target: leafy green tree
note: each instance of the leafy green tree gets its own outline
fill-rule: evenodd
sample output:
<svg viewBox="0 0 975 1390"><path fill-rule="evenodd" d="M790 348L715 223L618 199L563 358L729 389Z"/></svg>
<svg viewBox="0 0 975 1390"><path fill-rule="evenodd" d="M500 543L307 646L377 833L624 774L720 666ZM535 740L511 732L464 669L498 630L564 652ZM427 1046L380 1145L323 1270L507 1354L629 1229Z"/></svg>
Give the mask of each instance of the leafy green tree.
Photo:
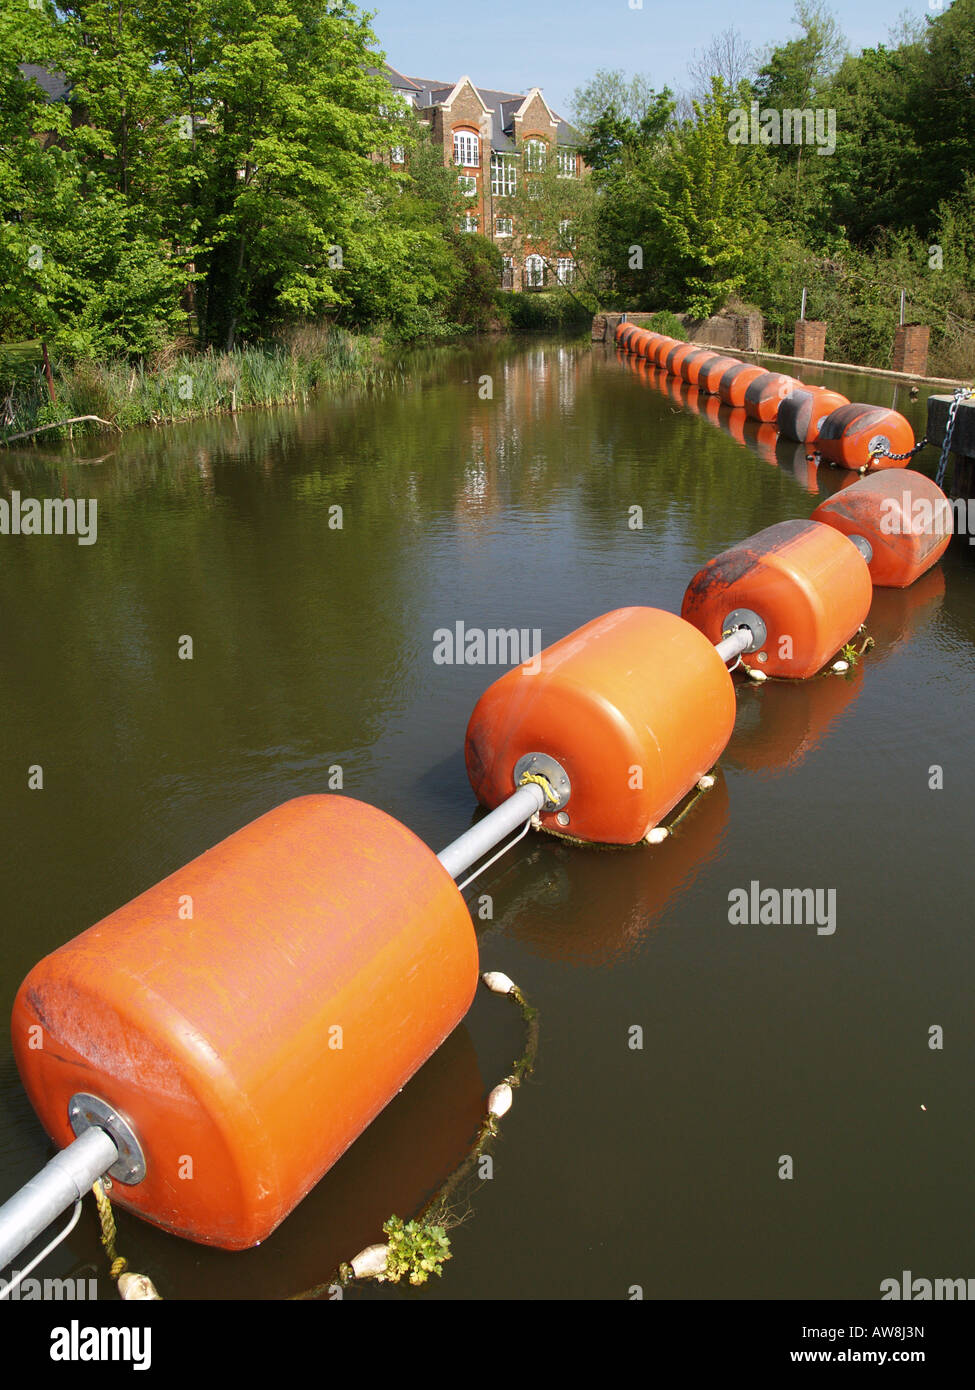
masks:
<svg viewBox="0 0 975 1390"><path fill-rule="evenodd" d="M745 283L751 250L766 230L759 209L759 166L765 151L729 141L729 116L737 100L719 77L713 78L710 96L702 103L694 102L695 119L669 136L667 155L656 184L653 213L668 248L671 293L692 315L709 315Z"/></svg>

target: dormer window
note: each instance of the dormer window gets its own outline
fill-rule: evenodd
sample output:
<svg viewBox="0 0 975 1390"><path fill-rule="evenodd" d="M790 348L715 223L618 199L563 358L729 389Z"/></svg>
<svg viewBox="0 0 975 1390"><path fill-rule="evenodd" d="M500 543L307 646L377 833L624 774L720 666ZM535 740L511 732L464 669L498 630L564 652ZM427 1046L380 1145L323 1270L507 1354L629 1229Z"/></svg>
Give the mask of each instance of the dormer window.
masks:
<svg viewBox="0 0 975 1390"><path fill-rule="evenodd" d="M473 132L463 131L456 131L454 135L454 163L458 166L472 168L480 167L479 136Z"/></svg>

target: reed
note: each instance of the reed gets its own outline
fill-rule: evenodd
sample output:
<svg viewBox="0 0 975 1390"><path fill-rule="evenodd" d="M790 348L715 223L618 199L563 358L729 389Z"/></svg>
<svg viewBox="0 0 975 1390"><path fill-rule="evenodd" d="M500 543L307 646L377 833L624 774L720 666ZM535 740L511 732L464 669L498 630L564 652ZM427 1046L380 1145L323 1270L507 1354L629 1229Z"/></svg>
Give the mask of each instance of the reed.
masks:
<svg viewBox="0 0 975 1390"><path fill-rule="evenodd" d="M59 362L54 363L56 402L51 403L41 371L35 366L7 373L0 359L0 442L26 430L79 416L94 415L122 429L158 425L275 404L303 403L322 387L343 384L379 384L396 371L386 363L379 340L324 326L304 326L263 345L247 346L227 352L174 349L134 364L123 360ZM48 443L59 433L52 430L43 435ZM74 425L75 434L89 427Z"/></svg>

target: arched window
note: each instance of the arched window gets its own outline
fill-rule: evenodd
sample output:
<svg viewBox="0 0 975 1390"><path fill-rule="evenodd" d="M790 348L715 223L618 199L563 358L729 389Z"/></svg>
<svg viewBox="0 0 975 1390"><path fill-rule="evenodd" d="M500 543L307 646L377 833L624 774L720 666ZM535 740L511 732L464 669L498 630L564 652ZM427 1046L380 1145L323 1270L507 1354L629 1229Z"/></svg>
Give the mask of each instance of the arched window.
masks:
<svg viewBox="0 0 975 1390"><path fill-rule="evenodd" d="M544 261L540 255L532 254L527 257L525 263L525 281L526 287L535 288L541 288L544 284Z"/></svg>
<svg viewBox="0 0 975 1390"><path fill-rule="evenodd" d="M469 131L455 131L453 136L454 146L454 161L455 165L467 168L480 166L479 135Z"/></svg>
<svg viewBox="0 0 975 1390"><path fill-rule="evenodd" d="M546 143L542 139L532 138L525 141L525 167L528 172L541 172L545 166L547 151Z"/></svg>

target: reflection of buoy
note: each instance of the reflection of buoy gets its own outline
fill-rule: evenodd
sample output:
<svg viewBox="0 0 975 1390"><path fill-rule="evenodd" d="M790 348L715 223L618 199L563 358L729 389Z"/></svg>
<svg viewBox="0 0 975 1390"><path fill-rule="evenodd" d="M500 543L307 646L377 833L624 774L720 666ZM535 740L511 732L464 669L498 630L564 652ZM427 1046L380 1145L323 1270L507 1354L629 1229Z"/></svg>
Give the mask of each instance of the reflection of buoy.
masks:
<svg viewBox="0 0 975 1390"><path fill-rule="evenodd" d="M876 643L871 654L871 665L882 662L903 645L913 639L919 628L931 620L943 603L945 594L945 578L942 566L936 564L906 589L875 587L873 600L868 618L868 628Z"/></svg>
<svg viewBox="0 0 975 1390"><path fill-rule="evenodd" d="M815 675L858 630L868 613L873 592L866 561L853 544L833 529L816 522L794 520L772 526L715 557L692 579L683 601L681 613L712 641L718 642L734 622L752 627L755 616L761 621L755 647L741 656L742 663L770 675L798 678Z"/></svg>
<svg viewBox="0 0 975 1390"><path fill-rule="evenodd" d="M860 403L850 403L831 412L821 426L815 447L823 459L848 469L870 468L874 469L901 468L902 461L885 457L886 454L903 454L913 449L915 442L913 431L908 421L896 411Z"/></svg>
<svg viewBox="0 0 975 1390"><path fill-rule="evenodd" d="M794 768L820 744L843 713L860 696L864 668L862 663L844 680L818 680L789 683L774 681L755 686L744 686L740 692L735 730L723 759L724 764L764 773L778 772Z"/></svg>
<svg viewBox="0 0 975 1390"><path fill-rule="evenodd" d="M682 898L721 851L730 821L730 801L725 777L718 768L714 788L695 797L689 812L659 846L625 853L584 853L554 840L535 847L531 862L518 870L516 901L506 908L506 933L548 959L596 964L623 960L645 942L651 942L662 917L668 914L668 927L679 931L683 920Z"/></svg>
<svg viewBox="0 0 975 1390"><path fill-rule="evenodd" d="M935 564L947 548L953 532L953 513L947 497L933 481L915 470L891 468L860 478L849 487L820 504L813 513L813 519L834 527L845 535L865 537L873 553L868 562L874 586L903 588L910 585Z"/></svg>
<svg viewBox="0 0 975 1390"><path fill-rule="evenodd" d="M559 821L554 808L541 810L541 826L586 842L636 845L714 765L733 728L735 705L733 684L721 657L699 632L674 614L651 608L626 608L599 617L543 651L534 670L525 665L506 672L483 693L471 716L466 739L467 770L480 803L493 808L510 796L516 784L515 766L531 752L557 760L571 785L567 824Z"/></svg>
<svg viewBox="0 0 975 1390"><path fill-rule="evenodd" d="M746 390L744 403L746 411L750 417L765 423L775 422L781 402L800 385L795 378L778 372L767 372L751 381Z"/></svg>
<svg viewBox="0 0 975 1390"><path fill-rule="evenodd" d="M477 983L477 947L465 900L435 854L398 822L366 804L340 796L309 796L285 803L244 828L37 964L22 985L13 1008L13 1047L25 1088L48 1133L61 1147L73 1140L68 1101L77 1093L93 1093L127 1118L145 1153L145 1177L131 1186L116 1181L111 1198L158 1226L202 1243L240 1250L265 1239L457 1025L468 1009Z"/></svg>
<svg viewBox="0 0 975 1390"><path fill-rule="evenodd" d="M810 444L817 438L822 424L831 412L845 404L849 404L848 399L840 393L822 387L805 385L781 399L776 418L778 430L787 439Z"/></svg>

